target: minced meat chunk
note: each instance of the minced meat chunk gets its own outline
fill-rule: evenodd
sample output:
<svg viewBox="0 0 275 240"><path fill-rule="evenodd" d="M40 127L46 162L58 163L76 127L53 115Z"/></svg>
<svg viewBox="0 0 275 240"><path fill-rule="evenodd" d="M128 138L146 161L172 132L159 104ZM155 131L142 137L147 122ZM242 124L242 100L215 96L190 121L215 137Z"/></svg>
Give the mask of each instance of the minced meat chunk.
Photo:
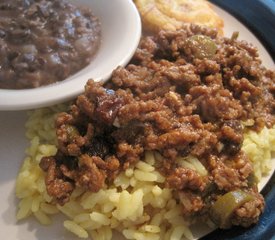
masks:
<svg viewBox="0 0 275 240"><path fill-rule="evenodd" d="M264 203L264 199L261 194L258 193L257 190L253 189L250 192L254 198L252 201L249 201L244 204L239 208L235 210L234 214L231 221L233 225L240 225L244 227L249 227L249 226L258 222L260 214L262 213L265 205Z"/></svg>
<svg viewBox="0 0 275 240"><path fill-rule="evenodd" d="M203 177L199 176L199 174L195 171L191 169L183 168L177 168L173 173L173 174L167 177L167 181L170 187L180 190L187 189L203 191L205 188L207 183L207 179Z"/></svg>
<svg viewBox="0 0 275 240"><path fill-rule="evenodd" d="M47 191L50 196L54 196L57 202L61 204L62 205L68 201L72 192L74 189L74 183L70 181L67 180L60 169L57 165L54 158L50 157L45 157L40 161L40 166L43 170L47 172L45 180Z"/></svg>
<svg viewBox="0 0 275 240"><path fill-rule="evenodd" d="M174 190L175 197L183 206L183 214L204 216L208 216L208 210L220 195L239 189L245 192L253 192L254 200L246 203L235 211L230 222L236 225L248 226L256 221L263 210L264 203L262 197L248 180L253 172L252 163L241 149L243 141L243 132L242 121L250 120L255 124L250 127L258 131L265 125L270 128L274 123L274 90L275 74L261 66L255 48L245 42L234 39L218 37L215 31L192 25L176 32L170 31L163 31L156 35L143 37L135 54L128 66L115 69L110 80L105 84L89 80L85 87L85 92L77 98L67 113L59 113L56 122L56 129L58 141L58 152L56 156L42 158L41 167L47 173L46 182L48 193L61 204L67 202L75 185L94 192L111 183L119 173L144 158L145 151L157 152L163 157L158 160L158 169L166 179L165 185ZM196 169L190 169L177 163L177 159L190 156L197 158L208 175L202 175ZM189 42L205 37L212 48L211 52L198 53ZM50 167L45 167L50 158ZM64 194L59 193L64 186ZM201 48L207 51L208 46ZM193 50L197 55L192 55Z"/></svg>

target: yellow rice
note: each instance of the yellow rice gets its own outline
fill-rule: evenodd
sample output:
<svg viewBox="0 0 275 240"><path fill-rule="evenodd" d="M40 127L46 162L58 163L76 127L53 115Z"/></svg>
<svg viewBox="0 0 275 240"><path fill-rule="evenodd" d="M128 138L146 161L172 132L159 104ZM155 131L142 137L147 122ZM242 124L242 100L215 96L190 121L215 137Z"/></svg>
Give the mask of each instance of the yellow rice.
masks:
<svg viewBox="0 0 275 240"><path fill-rule="evenodd" d="M44 179L44 173L38 166L41 157L56 154L56 138L54 128L55 113L66 110L67 105L60 105L53 107L36 110L30 113L26 126L26 135L31 144L26 151L26 157L18 175L16 185L16 194L20 201L17 214L18 221L33 215L41 224L49 225L53 214L62 213L68 218L64 222L64 228L81 238L92 238L98 240L112 240L112 231L116 230L122 233L126 239L147 240L167 240L194 239L189 227L189 223L181 216L181 208L173 198L171 190L164 187L164 178L156 169L157 161L162 157L158 154L148 151L145 155L145 159L123 172L117 177L112 185L95 193L85 192L79 188L75 189L69 202L63 206L56 205L51 203L52 198L47 194ZM271 152L275 150L275 128L269 129L265 128L258 134L252 131L246 131L243 149L248 155L253 163L258 180L270 171ZM177 158L178 163L185 167L195 169L202 175L208 175L207 171L201 163L195 158L191 156L187 158ZM149 210L148 206L154 207L155 211Z"/></svg>

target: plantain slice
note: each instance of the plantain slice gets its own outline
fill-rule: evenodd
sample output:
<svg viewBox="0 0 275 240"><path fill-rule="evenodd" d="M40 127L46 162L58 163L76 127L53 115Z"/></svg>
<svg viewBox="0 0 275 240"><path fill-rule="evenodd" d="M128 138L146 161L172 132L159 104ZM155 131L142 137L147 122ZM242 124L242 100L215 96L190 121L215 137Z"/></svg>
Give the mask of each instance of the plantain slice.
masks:
<svg viewBox="0 0 275 240"><path fill-rule="evenodd" d="M216 28L221 35L222 33L224 24L222 18L213 10L213 6L205 0L134 0L135 3L140 13L143 23L144 30L156 32L160 30L176 30L181 28L183 24L188 24L192 23L205 26L212 28Z"/></svg>

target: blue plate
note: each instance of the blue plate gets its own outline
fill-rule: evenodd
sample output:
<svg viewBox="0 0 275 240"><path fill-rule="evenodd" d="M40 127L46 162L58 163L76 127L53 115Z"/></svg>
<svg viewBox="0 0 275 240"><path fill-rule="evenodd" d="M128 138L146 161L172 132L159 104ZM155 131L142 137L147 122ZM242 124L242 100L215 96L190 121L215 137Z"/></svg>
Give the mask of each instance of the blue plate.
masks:
<svg viewBox="0 0 275 240"><path fill-rule="evenodd" d="M273 61L275 61L275 0L211 0L211 2L220 7L231 14L248 27L258 38L272 57ZM273 174L272 178L262 191L262 193L265 197L266 203L266 208L259 221L258 224L250 228L234 227L229 230L217 230L200 239L203 240L271 240L275 240L275 174Z"/></svg>

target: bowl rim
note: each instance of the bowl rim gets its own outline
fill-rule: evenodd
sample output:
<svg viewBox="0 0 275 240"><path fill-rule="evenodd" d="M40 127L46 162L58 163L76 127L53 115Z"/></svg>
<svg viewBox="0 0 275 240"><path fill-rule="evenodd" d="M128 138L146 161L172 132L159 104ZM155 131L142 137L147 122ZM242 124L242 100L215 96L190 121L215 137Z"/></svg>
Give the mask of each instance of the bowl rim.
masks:
<svg viewBox="0 0 275 240"><path fill-rule="evenodd" d="M67 101L75 97L84 92L84 87L88 79L92 78L96 81L101 81L106 82L111 76L112 72L116 67L120 66L125 66L131 59L135 52L140 40L142 29L141 21L140 16L136 7L132 0L124 0L122 1L118 0L127 10L128 16L131 17L131 22L133 26L130 27L135 30L131 33L132 39L129 39L129 48L126 55L120 58L116 64L116 66L111 68L99 77L93 77L87 72L83 74L78 74L81 70L68 78L62 81L48 85L36 88L26 89L0 89L0 111L26 110L49 106L55 104ZM76 80L81 78L79 83L76 87ZM98 51L94 57L95 59L98 53Z"/></svg>

